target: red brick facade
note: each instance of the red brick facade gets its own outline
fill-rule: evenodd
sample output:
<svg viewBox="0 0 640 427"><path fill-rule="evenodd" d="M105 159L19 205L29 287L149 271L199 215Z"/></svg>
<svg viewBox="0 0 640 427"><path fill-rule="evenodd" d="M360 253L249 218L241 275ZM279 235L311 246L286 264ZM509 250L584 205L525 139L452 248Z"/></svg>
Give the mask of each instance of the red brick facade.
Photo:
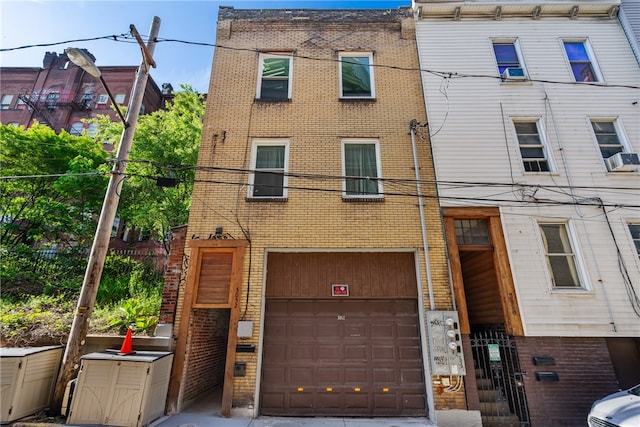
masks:
<svg viewBox="0 0 640 427"><path fill-rule="evenodd" d="M618 390L618 386L605 338L539 337L516 337L518 352L522 370L527 372L524 377L528 406L532 427L585 426L590 406L593 401ZM538 381L535 373L543 371L557 372L559 378L557 382ZM550 366L535 366L532 360L533 356L552 356L556 365Z"/></svg>
<svg viewBox="0 0 640 427"><path fill-rule="evenodd" d="M64 130L71 133L78 133L87 126L80 120L94 117L98 114L108 114L115 122L120 120L117 114L112 108L112 103L99 79L92 76L68 60L65 53L46 52L43 62L43 68L25 67L0 67L0 94L2 101L0 108L0 123L5 124L18 124L27 127L35 121L48 125L57 132ZM138 66L100 66L102 76L121 108L127 106ZM149 77L143 100L143 113L150 113L164 107L165 96L154 81Z"/></svg>

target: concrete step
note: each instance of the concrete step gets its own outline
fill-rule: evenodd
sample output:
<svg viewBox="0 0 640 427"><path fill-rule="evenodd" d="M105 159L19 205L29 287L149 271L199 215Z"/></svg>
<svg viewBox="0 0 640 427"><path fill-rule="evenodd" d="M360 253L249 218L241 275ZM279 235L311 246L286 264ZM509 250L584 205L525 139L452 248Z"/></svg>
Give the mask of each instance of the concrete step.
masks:
<svg viewBox="0 0 640 427"><path fill-rule="evenodd" d="M483 414L482 419L483 427L520 427L521 425L519 420L517 416L513 415L507 416L484 416Z"/></svg>
<svg viewBox="0 0 640 427"><path fill-rule="evenodd" d="M483 415L500 415L498 416L507 415L512 415L508 402L505 400L501 401L491 402L480 402L480 410Z"/></svg>
<svg viewBox="0 0 640 427"><path fill-rule="evenodd" d="M478 390L478 394L480 402L494 402L500 400L501 396L498 390L491 389L487 389L485 390Z"/></svg>

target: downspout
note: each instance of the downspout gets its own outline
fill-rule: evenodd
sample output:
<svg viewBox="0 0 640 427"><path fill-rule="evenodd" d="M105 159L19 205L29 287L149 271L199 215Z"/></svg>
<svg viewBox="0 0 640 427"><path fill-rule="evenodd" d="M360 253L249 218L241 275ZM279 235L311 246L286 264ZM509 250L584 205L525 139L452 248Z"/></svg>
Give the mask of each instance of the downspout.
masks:
<svg viewBox="0 0 640 427"><path fill-rule="evenodd" d="M415 134L418 123L416 119L410 120L410 130L415 173L418 202L420 217L425 266L430 307L431 311L435 310L434 294L433 289L429 257L429 249L427 239L426 226L420 176ZM437 425L437 419L431 370L428 353L431 350L428 345L428 341L426 333L426 322L424 318L424 311L421 304L419 311L421 322L420 328L421 334L425 339L423 346L423 351L426 350L423 357L428 357L424 360L425 386L429 418ZM418 293L420 297L420 301L423 301L423 296L422 287L418 285Z"/></svg>
<svg viewBox="0 0 640 427"><path fill-rule="evenodd" d="M417 193L420 215L423 248L425 256L425 268L426 272L429 298L430 306L430 310L435 310L435 306L433 288L430 265L429 258L429 249L427 239L425 215L424 214L424 207L419 170L419 164L418 160L415 134L418 123L416 119L412 119L410 122L410 128L413 154L414 166L416 178L416 183Z"/></svg>

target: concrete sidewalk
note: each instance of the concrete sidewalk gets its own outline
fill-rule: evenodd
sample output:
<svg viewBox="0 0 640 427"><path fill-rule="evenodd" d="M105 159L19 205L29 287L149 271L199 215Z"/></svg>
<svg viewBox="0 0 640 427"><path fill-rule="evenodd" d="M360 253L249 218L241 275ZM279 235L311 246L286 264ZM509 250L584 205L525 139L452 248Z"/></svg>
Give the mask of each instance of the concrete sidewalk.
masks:
<svg viewBox="0 0 640 427"><path fill-rule="evenodd" d="M236 418L224 418L219 416L188 413L183 413L172 416L164 417L156 421L148 427L211 427L215 426L234 427L354 427L436 427L432 422L425 418L380 418L372 419L350 418L326 418L322 417L308 418L280 417L260 417L256 419Z"/></svg>

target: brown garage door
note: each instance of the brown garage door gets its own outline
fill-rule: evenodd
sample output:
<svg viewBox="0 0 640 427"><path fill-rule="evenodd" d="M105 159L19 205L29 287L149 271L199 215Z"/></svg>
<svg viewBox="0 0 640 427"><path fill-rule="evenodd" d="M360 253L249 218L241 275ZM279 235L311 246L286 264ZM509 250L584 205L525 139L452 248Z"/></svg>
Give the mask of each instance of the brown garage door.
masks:
<svg viewBox="0 0 640 427"><path fill-rule="evenodd" d="M261 413L267 415L381 416L426 416L426 403L417 304L415 299L323 300L301 299L268 299L266 305L263 364L261 391Z"/></svg>

